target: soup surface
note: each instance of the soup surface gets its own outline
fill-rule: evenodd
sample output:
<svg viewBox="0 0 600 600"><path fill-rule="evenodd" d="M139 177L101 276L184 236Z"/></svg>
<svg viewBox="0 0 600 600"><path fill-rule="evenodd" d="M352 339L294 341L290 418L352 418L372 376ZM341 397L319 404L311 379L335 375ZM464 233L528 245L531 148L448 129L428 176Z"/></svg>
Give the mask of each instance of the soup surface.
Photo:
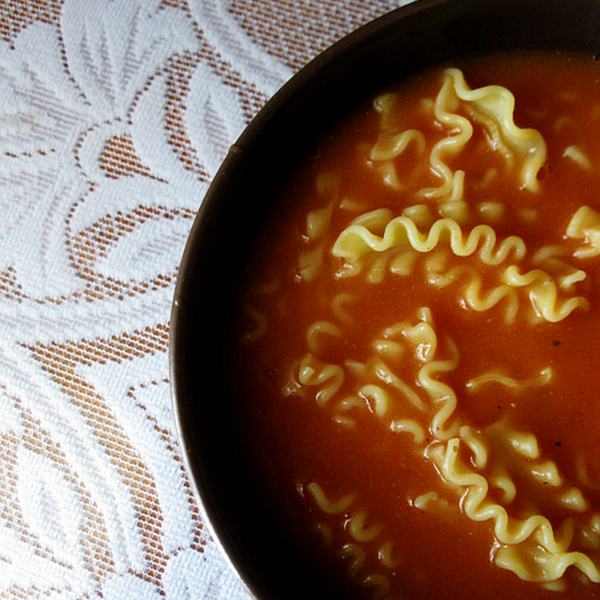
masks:
<svg viewBox="0 0 600 600"><path fill-rule="evenodd" d="M234 367L241 402L236 408L241 434L267 497L282 509L278 519L310 554L330 562L359 599L600 598L600 155L600 65L589 58L559 55L482 58L440 69L386 91L318 141L287 186L253 253L237 312Z"/></svg>

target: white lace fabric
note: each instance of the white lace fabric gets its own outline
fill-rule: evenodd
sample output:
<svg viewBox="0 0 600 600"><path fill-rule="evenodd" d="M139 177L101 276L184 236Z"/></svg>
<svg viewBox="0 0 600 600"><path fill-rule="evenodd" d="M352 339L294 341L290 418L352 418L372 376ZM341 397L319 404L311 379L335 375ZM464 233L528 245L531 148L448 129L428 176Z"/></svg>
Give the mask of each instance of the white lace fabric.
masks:
<svg viewBox="0 0 600 600"><path fill-rule="evenodd" d="M167 354L170 309L178 266L192 221L210 182L230 146L267 99L304 63L347 32L401 4L398 0L92 0L6 0L0 7L0 600L24 598L134 600L231 600L251 598L225 562L204 526L181 459L171 406Z"/></svg>

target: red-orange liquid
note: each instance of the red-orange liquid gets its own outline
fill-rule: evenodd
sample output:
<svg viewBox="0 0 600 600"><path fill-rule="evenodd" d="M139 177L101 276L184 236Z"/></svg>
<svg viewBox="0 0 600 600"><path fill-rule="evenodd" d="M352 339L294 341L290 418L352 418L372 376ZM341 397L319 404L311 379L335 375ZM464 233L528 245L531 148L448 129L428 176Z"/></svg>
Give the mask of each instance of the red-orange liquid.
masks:
<svg viewBox="0 0 600 600"><path fill-rule="evenodd" d="M369 359L372 341L386 326L413 317L420 306L431 308L440 338L449 334L460 348L460 363L443 380L456 390L463 390L468 379L497 368L522 381L550 366L556 374L550 385L514 392L492 383L476 394L458 393L458 415L467 422L482 429L503 419L536 436L543 455L556 463L566 481L582 487L578 466L584 461L588 478L583 490L591 506L600 509L600 257L574 262L588 273L583 289L591 309L574 311L561 322L531 321L522 310L511 324L506 322L503 302L485 312L475 312L458 299L459 282L442 289L424 283L420 270L409 276L386 275L381 283L367 283L363 277L318 277L310 283L299 278L298 258L306 249L306 215L329 204L332 194L316 194L315 181L321 172L336 174L339 186L335 193L365 205L365 211L387 206L396 214L415 202L411 190L395 192L378 180L364 158L377 139L379 116L370 104L320 141L318 156L308 157L282 196L281 204L257 247L249 268L249 285L277 280L275 293L247 293L250 303L268 317L266 334L256 341L240 343L234 367L243 400L239 408L241 434L256 464L257 478L282 509L282 518L291 533L314 554L330 557L349 581L356 581L356 598L373 598L374 589L362 583L369 574L384 571L391 587L385 598L510 599L600 599L600 587L571 567L565 575L563 591L552 591L535 582L527 582L493 563L492 523L471 521L461 512L459 500L446 511L421 511L414 506L414 497L440 487L440 473L408 436L393 432L366 410L353 427L343 427L311 397L293 392L288 383L296 362L307 352L306 332L313 322L331 319L330 298L345 291L357 295L361 301L347 305L352 319L341 338L330 339L322 350L332 364L347 358L360 362ZM516 234L525 240L529 253L553 243L575 249L579 243L563 235L574 212L584 204L600 212L600 65L589 58L533 56L490 59L459 64L471 89L491 84L506 86L516 97L516 125L538 129L546 141L548 154L537 194L523 189L509 177L482 193L468 183L464 191L467 203L487 201L505 204L505 219L493 225L500 239ZM363 543L366 561L356 568L343 549L348 540L348 514L323 514L306 488L314 480L335 500L351 493L367 516L366 526L378 524L383 532L374 540ZM426 120L416 109L418 97L436 98L440 75L431 73L400 88L402 127L420 129L428 136L439 135L439 126ZM323 269L333 273L341 264L328 250L350 219L346 212L333 210ZM420 157L410 149L396 162L399 176L408 181ZM481 181L489 164L484 153L466 167L466 182ZM376 553L383 538L393 541L394 568L382 568ZM592 168L581 168L562 153L573 143L584 149ZM557 526L565 516L559 509L543 505L549 519ZM254 324L239 310L239 340ZM511 509L526 514L528 499L522 491ZM325 523L332 537L326 545L316 526ZM537 216L531 220L516 217L525 209ZM424 180L435 186L435 174L424 174ZM488 267L480 270L485 283L490 276ZM463 261L481 269L475 258ZM530 484L531 493L545 493ZM415 378L409 368L404 375Z"/></svg>

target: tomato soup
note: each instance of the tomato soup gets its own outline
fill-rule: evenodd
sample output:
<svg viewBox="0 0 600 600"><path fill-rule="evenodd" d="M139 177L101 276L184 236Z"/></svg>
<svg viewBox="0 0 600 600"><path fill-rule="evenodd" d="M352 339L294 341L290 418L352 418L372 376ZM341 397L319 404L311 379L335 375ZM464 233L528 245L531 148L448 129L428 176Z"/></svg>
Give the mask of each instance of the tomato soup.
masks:
<svg viewBox="0 0 600 600"><path fill-rule="evenodd" d="M351 589L343 598L399 600L403 598L516 599L600 597L600 134L600 65L588 57L538 54L479 59L448 65L386 90L315 142L285 188L249 260L235 321L236 348L231 366L240 402L236 410L242 440L268 502L281 508L277 517L308 554L328 564Z"/></svg>

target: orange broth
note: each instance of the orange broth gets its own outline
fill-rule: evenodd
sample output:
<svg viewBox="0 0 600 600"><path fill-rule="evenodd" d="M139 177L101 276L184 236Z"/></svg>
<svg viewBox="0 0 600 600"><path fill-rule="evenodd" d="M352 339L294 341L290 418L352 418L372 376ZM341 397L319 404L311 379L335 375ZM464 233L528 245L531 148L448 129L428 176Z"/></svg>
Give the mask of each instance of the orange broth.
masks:
<svg viewBox="0 0 600 600"><path fill-rule="evenodd" d="M492 520L472 520L464 512L465 489L456 489L444 479L439 466L428 454L435 444L443 446L429 426L433 408L420 422L426 439L390 428L391 421L419 413L394 386L382 379L361 381L349 365L366 364L382 331L399 322L419 323L419 310L426 306L434 318L439 360L451 360L450 337L459 351L455 367L434 377L456 392L457 406L452 418L480 432L494 431L494 423L535 436L540 457L529 458L500 451L496 460L509 472L517 494L504 504L510 515L520 520L541 512L557 530L568 517L588 523L600 508L600 393L597 386L600 351L600 256L573 258L584 241L564 235L574 214L583 204L600 213L600 64L589 58L559 55L530 55L473 60L458 64L472 90L493 84L506 87L516 98L514 121L521 128L535 128L545 140L547 152L537 191L525 190L503 158L483 146L487 133L480 125L461 154L445 156L450 169L465 169L464 202L471 208L463 232L483 222L492 226L499 241L515 234L524 240L528 253L519 266L523 272L536 268L531 258L540 247L561 246L561 259L587 275L571 289L558 292L563 301L577 294L589 302L555 323L536 316L526 289L521 290L515 317L508 320L509 300L502 299L486 310L474 310L464 299L471 272L480 274L483 290L493 289L499 268L483 265L477 256L449 257L446 271L457 264L471 270L441 287L427 282L424 267L431 253L420 253L411 272L399 275L383 260L378 280L373 256L366 256L361 273L342 276L344 259L331 255L334 242L359 214L388 207L395 216L414 204L429 204L438 218L439 201L414 199L419 189L436 187L441 179L414 143L392 162L403 189L392 189L368 155L381 133L381 115L370 102L321 139L287 186L252 255L239 311L234 372L242 400L237 408L242 439L267 497L280 508L283 525L317 560L328 560L352 589L352 598L569 599L600 598L600 586L574 567L567 568L556 591L551 582L527 581L495 562L498 545ZM440 88L441 69L398 86L394 110L396 130L412 128L422 131L429 147L442 136L443 126L419 107L423 97L433 101ZM306 332L317 322L332 323L341 334L317 333L312 349L322 363L342 366L347 376L333 397L323 399L324 384L304 385L298 383L298 362L311 351ZM408 348L391 370L427 404L431 400L417 377L419 365ZM392 403L384 417L378 417L374 399L364 392L367 382L386 388ZM333 206L326 233L307 234L307 214ZM322 268L310 281L301 276L303 256L322 247ZM576 535L569 549L585 547L595 564L600 565L600 535L595 531L583 544ZM499 379L484 381L475 392L468 392L470 380L489 372L501 373L513 382L534 382L513 387ZM577 488L585 497L585 507L573 510L555 499ZM560 472L560 486L536 474L537 464L549 462ZM329 515L318 503L308 486L316 481L334 508ZM492 478L463 444L460 453L469 468ZM488 500L502 504L506 489L490 486ZM587 161L584 165L564 152L569 146L581 150ZM351 536L351 520L361 514L360 541ZM482 205L502 205L501 216L487 217ZM342 293L346 300L339 312L332 311L332 299ZM498 171L491 185L482 185L490 168ZM553 373L548 383L538 378L545 368ZM348 407L340 402L348 396L359 400ZM346 497L348 505L333 506Z"/></svg>

